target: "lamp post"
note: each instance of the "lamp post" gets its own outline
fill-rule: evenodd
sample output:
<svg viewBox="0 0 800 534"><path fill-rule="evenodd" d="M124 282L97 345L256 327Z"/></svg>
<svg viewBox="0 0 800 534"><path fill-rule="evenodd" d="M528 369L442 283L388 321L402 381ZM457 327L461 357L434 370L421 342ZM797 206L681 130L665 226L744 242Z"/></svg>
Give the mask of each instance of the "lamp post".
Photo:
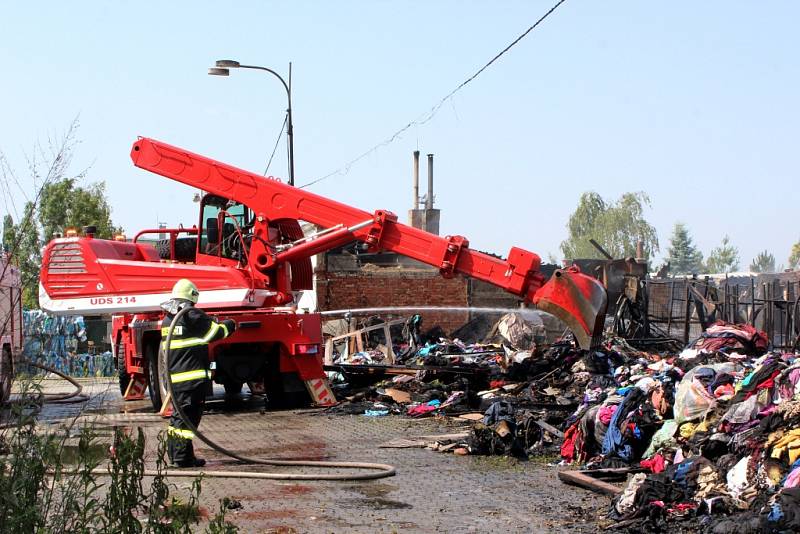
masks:
<svg viewBox="0 0 800 534"><path fill-rule="evenodd" d="M293 129L290 86L286 82L278 73L271 69L262 66L242 65L238 61L230 60L217 60L215 67L209 68L208 74L216 76L229 76L231 68L237 68L259 70L267 72L276 77L282 84L286 92L288 104L287 111L287 129L289 169L289 185L294 186L294 166L293 143Z"/></svg>

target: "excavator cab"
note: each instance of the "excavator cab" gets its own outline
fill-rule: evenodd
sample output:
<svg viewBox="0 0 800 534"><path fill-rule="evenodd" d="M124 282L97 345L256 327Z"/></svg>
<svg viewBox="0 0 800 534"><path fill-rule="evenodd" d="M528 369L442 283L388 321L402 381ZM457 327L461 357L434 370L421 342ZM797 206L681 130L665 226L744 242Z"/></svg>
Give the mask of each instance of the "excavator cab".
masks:
<svg viewBox="0 0 800 534"><path fill-rule="evenodd" d="M203 198L201 210L199 249L200 254L244 262L246 258L246 248L252 238L252 212L245 205L214 195L207 195Z"/></svg>

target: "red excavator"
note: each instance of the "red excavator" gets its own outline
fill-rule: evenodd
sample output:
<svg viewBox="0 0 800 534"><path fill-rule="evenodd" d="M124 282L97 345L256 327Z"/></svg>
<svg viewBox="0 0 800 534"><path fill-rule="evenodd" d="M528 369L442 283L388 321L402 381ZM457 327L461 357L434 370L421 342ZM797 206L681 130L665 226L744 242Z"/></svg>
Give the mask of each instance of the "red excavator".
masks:
<svg viewBox="0 0 800 534"><path fill-rule="evenodd" d="M586 349L596 343L603 325L607 296L601 283L573 268L556 271L548 282L540 272L540 256L514 246L505 260L469 249L467 239L460 236L441 237L397 222L397 216L387 211L366 212L266 177L260 176L149 138L141 138L132 145L131 158L136 166L204 191L197 227L143 230L131 241L98 239L89 226L83 234L53 239L45 249L41 273L40 302L43 309L56 314L112 314L112 339L120 377L120 387L126 399L142 398L147 384L154 407L159 408L165 395L162 372L158 367L162 312L159 305L168 299L173 284L182 277L192 280L201 291L198 306L221 319L233 319L238 325L235 334L210 346L214 381L224 385L227 393L236 394L246 382L255 393L266 393L271 403L281 404L298 395L324 406L335 402L322 370L320 314L298 312L295 302L298 291L312 289L311 256L355 241L364 243L373 251L391 251L437 267L444 278L463 274L491 283L562 319L572 329L579 344ZM169 235L154 244L139 240L146 234ZM304 234L300 221L314 224L314 233Z"/></svg>

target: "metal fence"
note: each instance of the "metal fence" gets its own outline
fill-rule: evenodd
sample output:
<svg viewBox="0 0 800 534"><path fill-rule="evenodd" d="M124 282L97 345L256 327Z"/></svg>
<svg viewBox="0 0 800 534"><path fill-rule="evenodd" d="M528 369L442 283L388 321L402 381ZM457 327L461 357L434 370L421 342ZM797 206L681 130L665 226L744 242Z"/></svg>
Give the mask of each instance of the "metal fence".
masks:
<svg viewBox="0 0 800 534"><path fill-rule="evenodd" d="M637 295L622 304L615 318L615 327L618 333L631 339L644 342L664 338L669 338L685 344L697 338L704 329L718 320L734 323L749 324L765 332L776 349L789 349L794 346L800 333L800 272L750 275L749 276L655 279L640 280Z"/></svg>

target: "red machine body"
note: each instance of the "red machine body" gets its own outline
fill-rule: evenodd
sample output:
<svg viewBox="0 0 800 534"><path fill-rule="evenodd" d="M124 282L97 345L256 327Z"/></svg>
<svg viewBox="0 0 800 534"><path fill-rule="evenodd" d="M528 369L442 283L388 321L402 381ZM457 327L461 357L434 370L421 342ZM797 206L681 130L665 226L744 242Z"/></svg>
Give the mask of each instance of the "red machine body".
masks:
<svg viewBox="0 0 800 534"><path fill-rule="evenodd" d="M212 357L217 361L216 380L236 391L244 381L256 387L261 378L268 394L279 386L284 394L293 374L319 404L334 401L326 384L321 398L315 394L324 376L321 363L321 325L319 314L298 314L292 305L297 291L312 288L311 256L358 240L374 250L392 251L437 267L444 278L462 274L490 282L560 317L571 326L582 346L589 346L600 331L606 303L605 289L594 279L573 270L560 271L547 284L539 270L540 256L514 246L505 260L472 250L462 236L441 237L397 222L397 216L387 211L366 212L269 178L245 171L152 139L140 138L134 144L130 155L136 166L205 191L198 226L188 228L143 230L131 243L86 237L57 238L46 246L41 274L40 302L43 308L55 313L112 313L117 356L128 399L139 395L147 374L152 384L159 374L153 367L159 339L160 303L168 300L171 287L179 278L189 278L200 288L200 307L222 318L232 318L240 325L234 335L211 346ZM159 243L159 250L138 240L146 233L169 233L169 239ZM322 229L311 235L303 235L300 220Z"/></svg>

